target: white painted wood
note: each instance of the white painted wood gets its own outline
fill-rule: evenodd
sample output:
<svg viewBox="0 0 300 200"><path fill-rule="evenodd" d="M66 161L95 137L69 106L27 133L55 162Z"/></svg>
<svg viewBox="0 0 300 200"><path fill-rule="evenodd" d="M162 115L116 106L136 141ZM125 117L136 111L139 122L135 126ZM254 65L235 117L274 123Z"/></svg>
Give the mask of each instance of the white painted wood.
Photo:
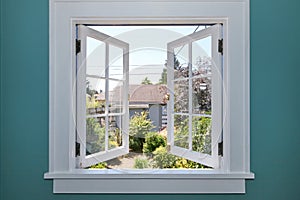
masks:
<svg viewBox="0 0 300 200"><path fill-rule="evenodd" d="M54 179L53 190L54 193L167 193L180 193L184 194L197 193L245 193L245 179L213 179L209 180L205 179L171 179L162 179L159 178L155 179L87 179Z"/></svg>
<svg viewBox="0 0 300 200"><path fill-rule="evenodd" d="M88 115L85 117L90 118L95 117L95 118L99 117L112 116L121 116L125 115L125 112L121 113L116 113L102 114L98 114Z"/></svg>
<svg viewBox="0 0 300 200"><path fill-rule="evenodd" d="M89 31L87 28L86 30L84 26L77 26L77 34L78 34L76 39L80 40L81 44L80 52L77 54L77 58L76 67L77 71L76 76L77 74L76 83L77 89L75 94L76 94L77 105L76 114L77 121L76 122L77 137L76 142L80 144L80 155L78 160L77 167L86 167L83 165L86 155L86 83L87 59L86 61L87 55L86 56L87 48L86 50L87 44L87 38Z"/></svg>
<svg viewBox="0 0 300 200"><path fill-rule="evenodd" d="M184 115L189 117L189 136L188 138L189 148L187 149L176 147L173 140L167 141L170 145L170 153L178 156L183 157L202 164L215 168L220 168L218 150L218 142L222 136L222 89L222 59L222 55L218 51L218 40L222 38L221 34L222 30L221 31L222 27L219 23L210 27L191 34L178 39L167 44L168 46L168 51L172 53L176 47L177 48L186 45L188 46L189 74L189 78L187 78L189 86L189 92L188 90L189 100L189 104L188 113L183 114L175 113L174 111L174 95L175 91L170 89L170 99L172 100L173 104L168 103L168 107L170 107L168 111L168 116L171 116L172 126L168 128L169 139L174 138L174 115ZM211 144L211 155L201 153L201 152L192 151L192 120L193 116L199 116L193 114L192 107L192 79L194 78L192 75L192 42L194 42L202 39L207 37L211 35L212 41L212 103L212 116L211 114L212 121ZM174 76L172 73L168 74L168 88L174 89ZM172 71L174 63L173 58L168 59L168 65L169 71ZM174 54L171 56L174 57Z"/></svg>
<svg viewBox="0 0 300 200"><path fill-rule="evenodd" d="M94 75L88 75L87 73L86 77L94 78L101 79L105 79L105 78L100 76ZM121 80L123 79L119 80L121 79L109 78L109 80L118 81L124 81L126 80Z"/></svg>
<svg viewBox="0 0 300 200"><path fill-rule="evenodd" d="M74 89L76 78L74 38L76 33L75 24L188 24L223 23L224 48L223 75L223 132L224 152L222 169L226 175L235 173L250 174L249 107L249 47L249 0L184 0L135 0L131 1L125 0L49 0L50 13L49 20L49 43L50 47L49 54L49 170L50 174L61 172L66 173L75 170L75 155L74 151L76 119L74 113L76 102ZM69 193L75 184L79 184L82 191L90 192L82 185L95 185L77 181L72 182L67 181L62 184L57 184L60 179L53 175L55 191L66 192L70 188ZM168 179L160 188L165 188L172 183L176 184L177 180ZM211 192L215 184L209 179L205 179L206 185L212 183L211 188L206 188L206 192ZM189 181L193 175L183 184L179 184L193 187L193 183ZM97 176L98 171L85 181ZM245 182L241 181L236 187L243 186ZM198 187L199 192L205 189ZM101 190L95 187L94 192ZM73 174L75 178L81 175ZM225 176L224 180L231 179ZM130 192L139 192L137 189ZM45 178L50 177L45 173ZM139 173L138 177L144 178ZM248 177L241 177L242 180ZM108 176L108 180L113 181ZM214 176L210 173L209 177Z"/></svg>
<svg viewBox="0 0 300 200"><path fill-rule="evenodd" d="M109 107L110 103L109 98L109 50L109 44L104 38L103 42L105 42L105 116L106 114L105 119L105 154L108 150L108 141L109 143L108 137L108 133L109 119L107 115L108 115L109 111ZM101 154L96 157L100 159L103 157L103 154Z"/></svg>
<svg viewBox="0 0 300 200"><path fill-rule="evenodd" d="M45 179L54 179L54 185L53 192L56 193L245 193L245 179L254 179L254 173L230 173L214 170L178 170L174 169L162 170L114 170L82 170L78 169L71 172L61 173L45 173ZM118 185L120 182L128 186L125 188ZM163 182L163 186L159 184ZM159 187L155 187L158 183ZM149 183L151 187L148 187Z"/></svg>
<svg viewBox="0 0 300 200"><path fill-rule="evenodd" d="M189 99L189 106L188 110L189 114L189 140L188 138L189 146L189 150L191 153L192 149L192 127L192 122L193 114L192 116L193 110L193 106L192 102L193 98L192 96L193 92L192 87L193 89L192 82L192 54L192 42L193 41L189 40L187 46L188 44L188 57L189 61L188 65L189 71L189 80L188 78L189 89L188 93ZM173 129L173 133L174 135L174 131ZM186 154L182 154L180 155L184 155ZM172 107L174 107L173 104ZM172 150L171 151L172 153Z"/></svg>
<svg viewBox="0 0 300 200"><path fill-rule="evenodd" d="M60 172L50 173L52 172L45 173L44 178L47 179L62 179L60 178L69 179L102 178L136 178L144 179L159 178L174 178L179 179L194 178L217 179L227 179L225 178L234 179L254 179L254 173L229 173L223 170L201 169L158 169L154 170L150 169L92 169L87 170L83 169L76 169L66 172Z"/></svg>
<svg viewBox="0 0 300 200"><path fill-rule="evenodd" d="M127 148L126 149L123 145L122 147L120 147L109 150L108 149L103 152L100 152L89 155L84 157L81 161L82 162L80 166L83 168L88 167L92 165L94 165L100 162L103 162L119 156L124 155L128 153Z"/></svg>
<svg viewBox="0 0 300 200"><path fill-rule="evenodd" d="M222 75L223 68L221 60L223 59L223 58L222 54L218 52L218 44L220 39L224 40L221 34L223 25L219 24L216 24L218 25L213 26L211 31L212 33L212 89L212 119L211 146L212 158L217 161L215 161L217 169L221 167L219 161L220 161L218 153L219 152L218 143L220 139L222 136L222 132L223 108L222 110L223 94L222 90L223 84L222 82L223 78L223 73Z"/></svg>
<svg viewBox="0 0 300 200"><path fill-rule="evenodd" d="M128 44L115 38L114 38L90 28L84 25L78 25L78 38L81 42L81 50L77 56L77 112L76 114L77 118L77 141L80 145L80 153L77 165L77 167L84 168L94 165L100 162L106 161L128 153L129 147L129 143L125 141L125 145L110 150L108 146L109 142L109 133L108 129L109 123L109 116L115 116L121 114L109 114L109 107L110 103L109 94L109 81L111 80L109 76L109 68L110 64L109 55L109 51L110 45L123 49L123 60L127 56ZM105 117L105 139L104 144L105 148L104 151L94 153L90 155L86 155L86 119L91 116L86 114L86 77L90 75L86 75L86 63L87 57L86 53L87 37L90 37L105 43L105 77L100 77L105 80L105 114L99 115L92 115L93 118L98 116ZM124 117L125 116L121 117L122 121L122 128L128 129L128 120L124 121ZM128 71L129 66L129 62L124 62L123 64L124 71ZM128 105L123 107L124 114L127 116L128 109ZM123 134L123 140L127 141L128 134ZM128 84L128 79L122 82L124 87ZM123 88L125 92L125 97L128 91ZM92 77L98 77L97 75Z"/></svg>

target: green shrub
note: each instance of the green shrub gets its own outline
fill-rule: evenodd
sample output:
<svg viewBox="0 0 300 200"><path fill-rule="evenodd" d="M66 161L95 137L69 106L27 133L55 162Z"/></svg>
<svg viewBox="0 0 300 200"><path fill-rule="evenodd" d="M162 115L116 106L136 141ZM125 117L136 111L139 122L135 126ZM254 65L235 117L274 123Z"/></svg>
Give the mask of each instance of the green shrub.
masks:
<svg viewBox="0 0 300 200"><path fill-rule="evenodd" d="M192 150L195 151L204 153L209 154L211 154L211 134L210 136L211 128L211 118L205 117L193 117L192 124L192 130L193 134L192 143ZM184 118L184 116L177 115L174 119L175 120L174 141L174 145L177 146L188 149L189 147L188 141L189 133L189 118Z"/></svg>
<svg viewBox="0 0 300 200"><path fill-rule="evenodd" d="M185 116L177 115L175 115L174 118L175 129L174 130L174 145L177 146L188 149L189 147L188 148L189 142L188 144L189 130L189 118Z"/></svg>
<svg viewBox="0 0 300 200"><path fill-rule="evenodd" d="M92 169L103 169L107 168L107 163L105 162L100 162L100 163L93 165L88 168Z"/></svg>
<svg viewBox="0 0 300 200"><path fill-rule="evenodd" d="M176 162L175 160L174 168L204 168L207 167L199 163L188 160L184 158L178 157L176 157Z"/></svg>
<svg viewBox="0 0 300 200"><path fill-rule="evenodd" d="M122 144L122 135L120 129L116 127L112 128L110 126L109 131L109 135L108 140L109 138L108 147L110 149L115 148L121 146Z"/></svg>
<svg viewBox="0 0 300 200"><path fill-rule="evenodd" d="M132 151L137 152L142 152L143 140L143 138L138 138L131 136L129 136L129 147Z"/></svg>
<svg viewBox="0 0 300 200"><path fill-rule="evenodd" d="M152 130L155 126L153 126L152 121L147 118L148 113L146 112L140 112L142 113L137 113L131 118L129 126L129 133L130 137L129 146L131 150L138 152L142 152L143 146L144 141L145 143L145 135Z"/></svg>
<svg viewBox="0 0 300 200"><path fill-rule="evenodd" d="M153 153L154 157L153 158L153 167L156 168L195 168L207 168L207 167L199 163L192 161L186 159L181 157L175 156L171 154L169 154L166 148L166 147L159 146Z"/></svg>
<svg viewBox="0 0 300 200"><path fill-rule="evenodd" d="M156 149L153 153L154 157L153 158L153 167L156 168L175 168L175 166L174 165L176 160L176 156L169 154L166 148L166 147L161 146L157 148Z"/></svg>
<svg viewBox="0 0 300 200"><path fill-rule="evenodd" d="M149 132L148 134L147 132L145 139L145 143L143 145L143 152L148 154L154 152L156 148L160 147L161 146L165 147L166 145L166 137L157 133L158 132Z"/></svg>
<svg viewBox="0 0 300 200"><path fill-rule="evenodd" d="M137 158L133 161L135 161L134 166L134 168L141 169L150 167L149 166L149 161L145 158Z"/></svg>
<svg viewBox="0 0 300 200"><path fill-rule="evenodd" d="M105 127L101 127L98 121L97 122L97 118L87 118L86 121L86 150L87 155L102 151L106 150L105 149Z"/></svg>
<svg viewBox="0 0 300 200"><path fill-rule="evenodd" d="M202 153L211 154L211 134L210 136L211 128L211 118L205 117L195 117L192 122L193 124L193 135L192 142L193 140L192 147L193 151L202 152Z"/></svg>

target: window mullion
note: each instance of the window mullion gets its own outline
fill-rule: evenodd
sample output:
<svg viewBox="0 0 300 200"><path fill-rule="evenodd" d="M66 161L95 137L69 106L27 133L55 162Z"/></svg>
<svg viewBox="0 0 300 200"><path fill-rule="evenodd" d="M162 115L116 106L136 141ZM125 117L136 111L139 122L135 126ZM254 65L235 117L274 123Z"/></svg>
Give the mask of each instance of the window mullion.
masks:
<svg viewBox="0 0 300 200"><path fill-rule="evenodd" d="M127 152L129 152L129 97L130 99L129 94L129 44L128 43L124 49L123 47L123 85L124 93L127 94L123 96L123 103L122 101L123 112L124 114L122 118L122 125L123 129L122 136L123 145L125 146Z"/></svg>
<svg viewBox="0 0 300 200"><path fill-rule="evenodd" d="M167 106L167 141L168 145L173 146L174 146L174 101L174 57L175 59L174 47L170 47L168 44L167 51L167 58L168 62L167 69L167 80L168 92L170 95L169 100Z"/></svg>
<svg viewBox="0 0 300 200"><path fill-rule="evenodd" d="M192 87L192 44L190 41L188 44L188 49L189 61L188 65L189 69L189 79L188 77L189 83L189 100L188 98L189 104L189 136L189 150L192 151L192 116L192 103L193 101L192 96L193 92Z"/></svg>
<svg viewBox="0 0 300 200"><path fill-rule="evenodd" d="M105 103L106 107L105 112L105 151L108 151L108 126L109 120L108 116L109 112L109 44L107 43L105 43Z"/></svg>

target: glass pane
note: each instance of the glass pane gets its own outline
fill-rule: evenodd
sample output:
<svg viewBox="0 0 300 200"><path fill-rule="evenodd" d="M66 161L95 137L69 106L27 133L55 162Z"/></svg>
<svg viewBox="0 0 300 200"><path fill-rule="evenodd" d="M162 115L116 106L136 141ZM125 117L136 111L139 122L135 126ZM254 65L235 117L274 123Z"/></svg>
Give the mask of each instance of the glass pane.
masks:
<svg viewBox="0 0 300 200"><path fill-rule="evenodd" d="M89 155L95 153L100 152L105 150L105 120L101 118L87 118L86 121L86 155Z"/></svg>
<svg viewBox="0 0 300 200"><path fill-rule="evenodd" d="M207 117L203 117L195 116L192 120L192 150L195 151L211 155L211 145L212 147L211 140L211 118Z"/></svg>
<svg viewBox="0 0 300 200"><path fill-rule="evenodd" d="M109 78L117 79L122 80L123 78L123 49L110 45L109 48Z"/></svg>
<svg viewBox="0 0 300 200"><path fill-rule="evenodd" d="M207 77L203 78L193 78L192 81L192 88L193 108L193 114L210 114L211 112L211 79L210 77Z"/></svg>
<svg viewBox="0 0 300 200"><path fill-rule="evenodd" d="M188 141L189 133L189 116L183 115L174 115L174 145L180 147L188 149L189 145Z"/></svg>
<svg viewBox="0 0 300 200"><path fill-rule="evenodd" d="M109 113L122 113L123 109L123 96L124 92L123 83L122 81L117 81L109 80Z"/></svg>
<svg viewBox="0 0 300 200"><path fill-rule="evenodd" d="M188 69L189 61L188 50L188 46L186 43L186 45L178 47L174 49L174 78L177 79L181 78L185 78L189 77L189 67Z"/></svg>
<svg viewBox="0 0 300 200"><path fill-rule="evenodd" d="M105 92L104 94L105 88L105 80L103 79L91 77L86 77L86 103L87 115L99 114L103 114L105 111Z"/></svg>
<svg viewBox="0 0 300 200"><path fill-rule="evenodd" d="M86 74L89 75L94 75L102 77L106 76L105 75L105 43L100 41L93 38L87 37L86 58L86 66L87 66L86 70ZM80 67L79 70L80 72Z"/></svg>
<svg viewBox="0 0 300 200"><path fill-rule="evenodd" d="M109 119L109 125L108 130L109 140L108 149L111 149L116 148L122 146L122 116L110 116Z"/></svg>
<svg viewBox="0 0 300 200"><path fill-rule="evenodd" d="M174 81L174 112L177 113L188 113L189 111L189 81L187 80L181 80L177 81Z"/></svg>
<svg viewBox="0 0 300 200"><path fill-rule="evenodd" d="M208 37L198 40L192 43L192 72L193 76L204 76L211 75L211 36L208 36Z"/></svg>

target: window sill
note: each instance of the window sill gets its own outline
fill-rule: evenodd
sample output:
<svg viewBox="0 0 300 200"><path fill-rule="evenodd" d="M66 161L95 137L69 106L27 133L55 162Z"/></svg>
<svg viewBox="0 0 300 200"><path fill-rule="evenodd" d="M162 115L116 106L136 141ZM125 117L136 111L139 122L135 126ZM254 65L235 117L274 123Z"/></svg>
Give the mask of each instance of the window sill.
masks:
<svg viewBox="0 0 300 200"><path fill-rule="evenodd" d="M254 173L227 173L215 170L135 170L82 170L78 169L69 172L45 173L44 178L47 179L54 179L54 183L53 192L56 193L245 193L245 179L254 179Z"/></svg>

